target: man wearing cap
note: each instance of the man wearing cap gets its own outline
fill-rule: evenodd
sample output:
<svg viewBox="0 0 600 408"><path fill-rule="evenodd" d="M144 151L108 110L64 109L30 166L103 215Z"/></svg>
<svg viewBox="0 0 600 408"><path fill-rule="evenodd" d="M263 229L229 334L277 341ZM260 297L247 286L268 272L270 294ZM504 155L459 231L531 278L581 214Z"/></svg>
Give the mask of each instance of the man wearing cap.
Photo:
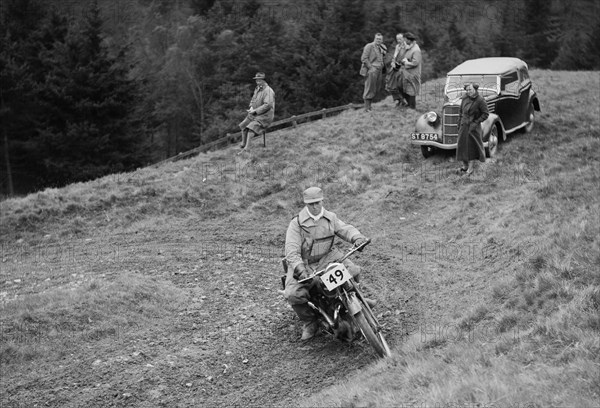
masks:
<svg viewBox="0 0 600 408"><path fill-rule="evenodd" d="M416 95L420 94L422 56L420 48L416 41L416 36L408 31L404 36L406 44L406 51L402 63L402 96L407 100L409 108L416 109Z"/></svg>
<svg viewBox="0 0 600 408"><path fill-rule="evenodd" d="M324 268L328 263L337 261L345 255L338 249L333 247L334 239L337 236L356 245L361 245L367 238L354 227L339 220L335 213L325 210L322 204L323 198L323 191L317 187L310 187L303 192L303 200L306 205L297 216L293 218L288 227L286 235L285 251L288 268L286 278L284 295L300 319L303 323L302 341L312 338L318 329L316 316L307 303L310 297L309 292L313 283L299 283L298 281L304 279L316 271ZM361 268L347 259L342 262L357 281Z"/></svg>
<svg viewBox="0 0 600 408"><path fill-rule="evenodd" d="M256 135L259 135L262 131L267 129L274 119L275 101L274 91L270 88L265 80L266 76L263 72L258 72L253 79L255 80L257 85L255 89L247 111L247 117L239 124L242 134L242 140L241 145L242 151L246 151L249 145L250 139Z"/></svg>

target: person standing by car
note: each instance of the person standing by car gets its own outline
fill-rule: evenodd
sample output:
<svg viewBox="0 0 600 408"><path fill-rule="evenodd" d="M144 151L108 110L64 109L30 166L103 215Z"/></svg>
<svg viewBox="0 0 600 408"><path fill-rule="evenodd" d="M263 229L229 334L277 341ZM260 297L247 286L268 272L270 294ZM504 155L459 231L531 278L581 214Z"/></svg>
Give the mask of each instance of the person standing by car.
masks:
<svg viewBox="0 0 600 408"><path fill-rule="evenodd" d="M274 119L275 101L274 91L270 88L265 79L266 75L262 72L258 72L253 79L256 81L256 87L249 105L246 118L238 125L242 133L242 141L240 146L243 150L240 153L247 151L251 138L267 129Z"/></svg>
<svg viewBox="0 0 600 408"><path fill-rule="evenodd" d="M367 238L359 232L357 228L340 220L335 213L325 210L322 204L323 200L323 191L317 187L310 187L303 192L303 200L306 205L297 216L292 219L287 228L285 246L285 259L287 266L284 295L303 324L302 340L310 339L315 335L318 328L317 323L317 318L307 303L311 297L309 293L314 282L301 283L298 281L310 276L314 272L343 257L343 253L333 246L335 235L358 246L366 242ZM346 258L343 263L357 282L361 268ZM370 304L375 304L369 299Z"/></svg>
<svg viewBox="0 0 600 408"><path fill-rule="evenodd" d="M416 96L420 93L422 56L420 48L416 42L416 38L414 34L408 31L404 36L406 44L406 52L402 61L402 96L407 100L409 108L416 109Z"/></svg>
<svg viewBox="0 0 600 408"><path fill-rule="evenodd" d="M396 43L394 54L391 61L391 68L386 80L386 90L391 94L393 99L395 102L395 107L404 106L406 103L401 93L402 89L402 61L406 52L406 44L402 33L398 33L396 36L397 45Z"/></svg>
<svg viewBox="0 0 600 408"><path fill-rule="evenodd" d="M387 47L383 43L383 36L381 33L377 33L374 38L374 41L365 45L361 58L362 65L360 72L365 78L363 97L365 105L365 111L371 111L371 106L372 100L376 95L381 82L381 77L384 64L384 57L387 51Z"/></svg>
<svg viewBox="0 0 600 408"><path fill-rule="evenodd" d="M489 115L488 107L484 99L478 92L479 85L475 83L471 83L464 86L466 93L462 98L459 114L458 141L457 140L456 161L462 161L463 165L459 170L460 175L464 172L468 175L472 174L474 170L474 160L485 162L485 153L482 136L482 130L481 123L485 121Z"/></svg>

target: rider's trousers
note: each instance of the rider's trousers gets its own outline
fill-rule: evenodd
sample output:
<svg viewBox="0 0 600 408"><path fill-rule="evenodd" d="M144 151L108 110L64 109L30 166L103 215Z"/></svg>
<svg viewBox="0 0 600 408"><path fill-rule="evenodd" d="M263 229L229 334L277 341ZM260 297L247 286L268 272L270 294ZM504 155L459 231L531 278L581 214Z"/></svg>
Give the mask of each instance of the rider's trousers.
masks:
<svg viewBox="0 0 600 408"><path fill-rule="evenodd" d="M302 303L304 304L291 304L292 308L295 312L301 321L306 322L310 322L316 319L316 315L313 310L309 307L307 303Z"/></svg>

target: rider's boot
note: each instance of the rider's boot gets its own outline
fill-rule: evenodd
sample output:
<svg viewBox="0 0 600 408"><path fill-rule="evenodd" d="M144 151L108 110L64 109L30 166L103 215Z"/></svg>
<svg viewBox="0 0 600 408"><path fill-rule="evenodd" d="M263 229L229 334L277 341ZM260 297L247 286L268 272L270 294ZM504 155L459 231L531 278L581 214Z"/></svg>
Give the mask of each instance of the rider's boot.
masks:
<svg viewBox="0 0 600 408"><path fill-rule="evenodd" d="M377 302L376 300L365 297L363 297L363 299L367 304L370 308L374 308L376 306Z"/></svg>
<svg viewBox="0 0 600 408"><path fill-rule="evenodd" d="M314 313L307 303L301 304L293 304L292 307L295 312L303 323L303 330L301 340L307 340L315 336L318 329L317 319Z"/></svg>
<svg viewBox="0 0 600 408"><path fill-rule="evenodd" d="M360 276L358 275L354 278L356 283L355 284L363 296L363 299L371 309L372 308L378 303L375 299L368 298L365 293L370 291L369 290L364 283L365 282L360 283Z"/></svg>
<svg viewBox="0 0 600 408"><path fill-rule="evenodd" d="M303 326L303 330L301 338L302 341L307 340L313 337L314 337L318 330L318 325L317 321L314 321L310 322L305 322Z"/></svg>

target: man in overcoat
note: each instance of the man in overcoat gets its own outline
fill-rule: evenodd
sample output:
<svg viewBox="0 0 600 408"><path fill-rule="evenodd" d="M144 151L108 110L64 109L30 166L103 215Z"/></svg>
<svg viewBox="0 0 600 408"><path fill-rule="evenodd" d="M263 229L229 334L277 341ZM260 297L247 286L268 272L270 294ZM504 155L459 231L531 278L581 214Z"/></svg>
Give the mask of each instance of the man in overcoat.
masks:
<svg viewBox="0 0 600 408"><path fill-rule="evenodd" d="M363 97L365 104L365 111L371 111L372 107L371 106L372 100L376 95L381 82L381 77L384 64L384 57L387 51L386 47L383 43L383 37L381 33L377 33L374 38L374 41L365 45L361 58L362 65L361 70L361 75L365 76L365 80Z"/></svg>
<svg viewBox="0 0 600 408"><path fill-rule="evenodd" d="M402 95L407 100L409 108L416 109L416 96L420 93L422 57L420 48L416 41L416 36L409 32L404 34L406 45L406 52L402 61L403 76Z"/></svg>
<svg viewBox="0 0 600 408"><path fill-rule="evenodd" d="M285 248L286 260L288 266L286 278L284 295L303 324L302 341L313 337L318 329L316 316L308 305L312 283L300 283L299 281L324 268L331 262L335 262L344 255L341 251L333 246L335 235L356 245L360 245L368 239L356 228L340 220L335 213L325 210L322 204L323 198L323 191L317 187L310 187L303 192L303 200L306 205L297 216L293 218L289 224L286 234ZM347 258L342 262L357 281L361 269Z"/></svg>
<svg viewBox="0 0 600 408"><path fill-rule="evenodd" d="M266 75L262 72L258 72L253 79L256 81L256 87L249 105L246 118L239 124L242 134L242 140L241 144L242 152L247 151L251 137L261 134L262 130L266 130L273 121L275 108L275 98L274 91L270 88L265 79Z"/></svg>
<svg viewBox="0 0 600 408"><path fill-rule="evenodd" d="M391 62L391 68L386 79L386 89L392 96L396 107L401 107L404 103L404 99L401 92L402 90L402 61L404 58L406 51L406 44L402 33L398 33L396 36L396 44L393 56Z"/></svg>

